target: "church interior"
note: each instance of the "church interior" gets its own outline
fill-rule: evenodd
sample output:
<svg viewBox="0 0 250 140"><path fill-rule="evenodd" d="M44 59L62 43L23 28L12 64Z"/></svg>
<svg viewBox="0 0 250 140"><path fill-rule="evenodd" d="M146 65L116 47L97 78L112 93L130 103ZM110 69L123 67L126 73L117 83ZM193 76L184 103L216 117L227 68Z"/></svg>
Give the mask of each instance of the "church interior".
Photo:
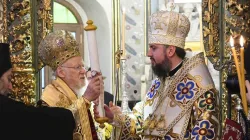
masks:
<svg viewBox="0 0 250 140"><path fill-rule="evenodd" d="M89 52L89 42L87 32L85 28L91 20L97 28L94 32L96 40L97 52L99 58L100 70L104 78L104 91L111 93L114 96L112 101L122 107L123 113L130 113L135 104L142 100L150 87L152 80L156 78L151 68L150 58L146 56L148 51L149 18L152 13L163 10L172 11L183 14L190 20L190 31L186 39L185 48L187 55L191 57L201 52L205 54L205 62L211 75L218 93L219 99L220 122L222 126L220 134L225 135L226 131L236 133L230 127L230 121L235 122L242 127L240 133L246 137L250 135L250 128L247 99L246 95L248 91L244 88L244 81L249 79L247 71L244 67L249 67L250 63L244 57L250 54L245 53L250 45L250 2L247 0L0 0L0 37L1 43L10 43L11 60L13 68L13 78L11 81L13 85L13 91L10 98L24 103L28 105L35 105L42 95L46 85L50 84L54 77L53 70L42 62L38 56L38 47L40 42L44 39L47 34L56 30L65 30L70 31L79 44L79 49L84 61L84 66L88 68L91 66L91 54ZM100 131L105 135L111 135L104 131ZM238 86L241 80L242 85ZM240 70L242 75L238 74Z"/></svg>

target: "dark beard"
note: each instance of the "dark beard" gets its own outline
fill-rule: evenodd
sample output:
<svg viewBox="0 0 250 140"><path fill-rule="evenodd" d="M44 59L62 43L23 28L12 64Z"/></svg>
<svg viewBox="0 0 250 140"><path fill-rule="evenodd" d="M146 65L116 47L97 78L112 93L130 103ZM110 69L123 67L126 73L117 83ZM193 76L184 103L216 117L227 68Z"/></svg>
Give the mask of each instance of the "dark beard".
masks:
<svg viewBox="0 0 250 140"><path fill-rule="evenodd" d="M162 78L164 80L168 75L170 71L170 68L171 64L168 58L166 57L164 61L162 63L158 64L157 63L154 67L153 65L151 66L154 73L154 74L160 78Z"/></svg>

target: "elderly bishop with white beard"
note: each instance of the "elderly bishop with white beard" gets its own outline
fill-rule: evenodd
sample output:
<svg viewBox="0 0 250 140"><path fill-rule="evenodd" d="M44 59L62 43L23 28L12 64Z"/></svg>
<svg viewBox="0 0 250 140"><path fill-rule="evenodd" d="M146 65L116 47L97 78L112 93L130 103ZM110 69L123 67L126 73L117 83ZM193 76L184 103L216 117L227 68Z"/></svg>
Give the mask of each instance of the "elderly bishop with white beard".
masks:
<svg viewBox="0 0 250 140"><path fill-rule="evenodd" d="M81 93L86 83L86 69L85 69L82 57L79 51L78 44L70 32L62 30L48 34L42 41L39 46L39 56L43 62L54 70L56 78L52 82L51 84L47 85L42 94L41 99L38 103L39 106L47 106L69 108L67 109L75 110L74 114L76 125L75 130L73 134L74 140L98 140L97 135L91 114L89 109L90 105L90 102L95 100L99 97L101 89L103 91L103 86L102 75L98 74L92 78L86 89L84 93L85 94Z"/></svg>

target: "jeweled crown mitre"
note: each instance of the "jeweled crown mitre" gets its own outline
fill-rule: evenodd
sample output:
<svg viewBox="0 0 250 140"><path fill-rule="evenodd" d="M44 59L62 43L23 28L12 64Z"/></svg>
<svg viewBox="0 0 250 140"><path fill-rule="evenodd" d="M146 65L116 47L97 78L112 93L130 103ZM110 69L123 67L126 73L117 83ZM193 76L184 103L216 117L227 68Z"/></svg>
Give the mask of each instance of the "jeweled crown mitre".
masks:
<svg viewBox="0 0 250 140"><path fill-rule="evenodd" d="M59 31L55 31L47 35L41 42L38 47L38 54L40 58L43 62L44 63L49 66L54 70L59 66L69 59L75 56L80 56L80 52L78 46L79 46L75 39L70 32L62 30L57 30Z"/></svg>
<svg viewBox="0 0 250 140"><path fill-rule="evenodd" d="M149 42L150 44L154 43L158 44L171 45L182 48L184 48L185 44L185 40L187 36L190 29L190 22L188 18L184 15L176 12L170 11L159 11L151 15L150 20Z"/></svg>

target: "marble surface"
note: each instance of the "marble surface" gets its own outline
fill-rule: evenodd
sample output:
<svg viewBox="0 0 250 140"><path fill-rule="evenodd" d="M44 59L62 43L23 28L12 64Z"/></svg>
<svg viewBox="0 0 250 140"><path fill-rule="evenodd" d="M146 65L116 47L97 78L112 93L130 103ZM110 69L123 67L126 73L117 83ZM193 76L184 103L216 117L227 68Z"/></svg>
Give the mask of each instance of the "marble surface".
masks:
<svg viewBox="0 0 250 140"><path fill-rule="evenodd" d="M143 73L144 75L144 58L145 54L144 53L145 45L144 34L145 36L144 25L145 27L144 18L145 14L144 9L144 0L125 0L121 1L121 9L125 8L125 14L126 12L125 21L126 21L125 28L125 41L126 59L127 57L126 66L127 64L126 71L126 87L125 89L127 93L129 100L140 100L141 98L141 77ZM122 95L123 94L120 94L120 100ZM122 13L122 11L119 12Z"/></svg>

